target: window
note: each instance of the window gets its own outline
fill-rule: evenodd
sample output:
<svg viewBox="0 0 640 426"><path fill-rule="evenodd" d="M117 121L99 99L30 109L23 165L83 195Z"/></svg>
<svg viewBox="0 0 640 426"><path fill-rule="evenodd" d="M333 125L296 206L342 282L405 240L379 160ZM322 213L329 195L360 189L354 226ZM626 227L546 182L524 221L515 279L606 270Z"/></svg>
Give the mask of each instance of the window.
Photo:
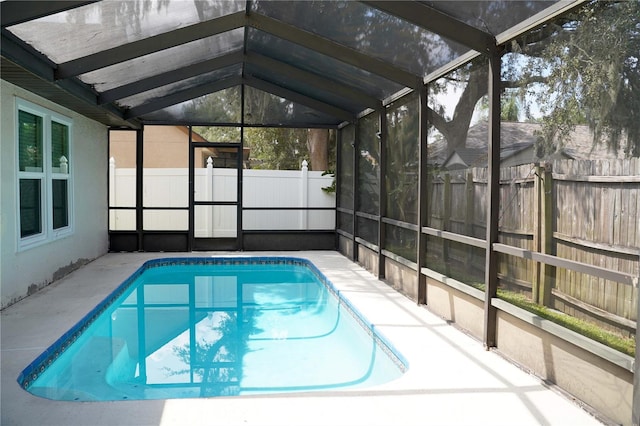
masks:
<svg viewBox="0 0 640 426"><path fill-rule="evenodd" d="M17 130L18 192L18 217L19 227L18 250L23 249L65 236L72 232L71 211L71 136L72 124L71 120L23 100L17 100Z"/></svg>

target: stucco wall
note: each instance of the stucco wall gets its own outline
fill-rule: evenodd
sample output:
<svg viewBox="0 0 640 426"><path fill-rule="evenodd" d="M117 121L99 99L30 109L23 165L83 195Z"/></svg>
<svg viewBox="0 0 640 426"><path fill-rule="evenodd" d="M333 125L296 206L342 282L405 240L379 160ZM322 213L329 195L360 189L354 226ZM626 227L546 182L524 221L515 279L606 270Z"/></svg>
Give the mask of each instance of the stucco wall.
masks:
<svg viewBox="0 0 640 426"><path fill-rule="evenodd" d="M107 230L107 161L108 135L107 128L103 125L57 105L7 82L2 80L0 84L0 230L0 275L1 309L49 284L79 266L107 252L108 245ZM72 149L73 173L73 213L74 233L67 237L21 251L17 251L17 223L16 130L16 101L18 97L73 119Z"/></svg>
<svg viewBox="0 0 640 426"><path fill-rule="evenodd" d="M389 258L385 258L385 280L395 289L416 302L418 298L418 283L417 272L408 267L401 264Z"/></svg>
<svg viewBox="0 0 640 426"><path fill-rule="evenodd" d="M499 310L497 314L497 346L499 351L519 364L525 366L538 376L550 381L579 399L618 424L631 426L633 383L633 373L600 358L542 330Z"/></svg>
<svg viewBox="0 0 640 426"><path fill-rule="evenodd" d="M427 304L430 310L448 321L454 322L459 327L463 329L468 333L478 339L482 339L484 332L484 302L444 284L432 278L427 278Z"/></svg>
<svg viewBox="0 0 640 426"><path fill-rule="evenodd" d="M378 272L377 261L378 263L378 255L373 251L362 245L358 245L358 255L357 259L359 264L372 273L377 276Z"/></svg>

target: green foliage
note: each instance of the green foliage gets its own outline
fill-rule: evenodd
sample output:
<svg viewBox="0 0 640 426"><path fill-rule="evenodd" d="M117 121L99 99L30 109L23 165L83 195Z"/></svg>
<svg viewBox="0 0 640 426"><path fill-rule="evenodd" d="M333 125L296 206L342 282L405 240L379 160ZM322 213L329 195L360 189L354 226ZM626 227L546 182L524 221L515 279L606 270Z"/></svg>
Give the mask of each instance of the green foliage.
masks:
<svg viewBox="0 0 640 426"><path fill-rule="evenodd" d="M606 330L591 322L577 318L535 303L522 294L503 289L497 289L497 297L518 307L564 327L630 356L635 356L635 338L625 337L610 331ZM471 276L465 276L460 268L457 279L462 282L481 291L486 291L486 287L484 283L479 281ZM429 268L444 274L447 269L446 265L438 259L431 259L426 263Z"/></svg>
<svg viewBox="0 0 640 426"><path fill-rule="evenodd" d="M184 108L184 115L191 118L195 121L201 120L206 116L206 121L216 123L239 123L241 118L241 99L239 87L233 87L191 100Z"/></svg>
<svg viewBox="0 0 640 426"><path fill-rule="evenodd" d="M309 129L301 128L263 127L245 127L244 132L244 145L250 149L251 167L259 169L284 170L299 170L303 160L310 160L308 142ZM233 87L194 100L185 107L185 114L197 117L210 117L210 121L225 123L240 123L240 91L238 87ZM253 123L264 123L270 111L286 110L290 102L258 90L245 91L245 116ZM240 126L194 126L194 130L208 141L217 142L239 142L241 138ZM330 168L335 168L336 148L336 131L329 131L328 160Z"/></svg>
<svg viewBox="0 0 640 426"><path fill-rule="evenodd" d="M631 356L635 356L635 339L623 337L603 329L595 324L562 313L537 304L528 299L524 295L504 290L498 289L498 297L512 304L578 333L598 342Z"/></svg>
<svg viewBox="0 0 640 426"><path fill-rule="evenodd" d="M501 121L511 121L516 122L519 118L519 110L518 101L516 96L510 95L512 96L504 97L502 98L501 107Z"/></svg>
<svg viewBox="0 0 640 426"><path fill-rule="evenodd" d="M193 130L207 141L214 142L220 142L239 143L241 136L239 127L213 126L194 126Z"/></svg>
<svg viewBox="0 0 640 426"><path fill-rule="evenodd" d="M306 143L307 133L307 129L263 128L247 128L245 131L245 146L251 147L252 168L279 170L299 170L301 166L302 161L309 158L308 148Z"/></svg>
<svg viewBox="0 0 640 426"><path fill-rule="evenodd" d="M387 111L387 141L386 152L387 158L386 177L385 181L387 194L387 217L406 222L417 223L417 195L419 144L418 130L419 132L418 102L416 96L412 96L399 105L394 105Z"/></svg>
<svg viewBox="0 0 640 426"><path fill-rule="evenodd" d="M329 194L332 194L336 192L336 184L335 171L333 170L327 170L322 173L322 176L331 175L333 178L331 185L326 187L322 187L321 189L325 192Z"/></svg>
<svg viewBox="0 0 640 426"><path fill-rule="evenodd" d="M507 63L503 73L511 80L512 87L520 87L521 94L527 93L540 109L543 115L543 140L546 153L550 153L560 148L577 124L588 124L594 132L594 144L602 141L614 149L623 148L629 156L640 156L640 74L638 54L640 50L640 1L591 1L578 10L536 30L512 44L511 51L517 53Z"/></svg>

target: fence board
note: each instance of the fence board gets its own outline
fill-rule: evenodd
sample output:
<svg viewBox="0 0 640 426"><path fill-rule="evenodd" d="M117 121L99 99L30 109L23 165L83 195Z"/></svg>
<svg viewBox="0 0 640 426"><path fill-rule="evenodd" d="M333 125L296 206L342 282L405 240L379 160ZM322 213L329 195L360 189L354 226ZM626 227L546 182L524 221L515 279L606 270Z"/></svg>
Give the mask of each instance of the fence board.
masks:
<svg viewBox="0 0 640 426"><path fill-rule="evenodd" d="M264 170L243 170L243 207L298 207L335 208L335 195L324 192L322 188L331 185L333 178L318 171L309 171L304 174L300 171ZM246 209L243 213L243 230L272 230L335 229L335 212L331 210L306 211L302 210L260 210L252 211ZM188 168L148 168L144 170L143 203L144 207L188 207ZM195 179L194 186L196 201L235 201L237 196L237 170L231 169L215 168L208 173L206 168L196 168L194 175ZM218 206L198 206L195 225L196 235L210 235L214 216L218 227L236 232L236 213L234 207ZM113 207L135 206L135 168L117 168L114 163L110 173ZM144 229L175 229L177 223L186 223L186 210L148 214ZM113 215L109 218L113 223L110 229L135 229L135 215Z"/></svg>
<svg viewBox="0 0 640 426"><path fill-rule="evenodd" d="M540 215L540 224L535 222L539 214L536 202L535 164L500 168L500 242L529 250L541 250L538 241L543 228L550 229L549 236L552 242L546 251L559 257L640 276L640 158L612 160L556 160L546 165L550 182L548 190L553 203L552 212L546 219ZM430 179L430 216L427 221L432 225L448 223L451 231L484 239L486 227L486 201L487 169L474 168L467 171L456 171L458 178L450 177L449 197L444 195L444 171ZM553 293L566 295L570 299L553 298L552 306L571 315L586 315L577 306L584 304L611 314L611 318L623 318L627 321L636 321L638 316L637 308L638 288L624 283L614 282L563 268L551 268L540 273L554 288ZM534 262L512 256L500 255L498 268L502 285L512 285L526 293L521 284L535 282L537 266ZM445 201L448 206L438 206ZM568 299L578 303L567 303Z"/></svg>

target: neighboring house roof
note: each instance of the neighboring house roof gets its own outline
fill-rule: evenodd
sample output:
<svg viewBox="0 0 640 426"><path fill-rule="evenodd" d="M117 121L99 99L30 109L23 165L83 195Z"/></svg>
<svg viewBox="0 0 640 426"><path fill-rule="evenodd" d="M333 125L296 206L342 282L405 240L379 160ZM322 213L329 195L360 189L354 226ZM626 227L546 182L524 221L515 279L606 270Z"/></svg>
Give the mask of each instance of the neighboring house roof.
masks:
<svg viewBox="0 0 640 426"><path fill-rule="evenodd" d="M207 142L207 140L195 131L192 130L192 140L195 142ZM188 126L173 126L177 128L178 128L184 132L187 136L189 134L189 130Z"/></svg>
<svg viewBox="0 0 640 426"><path fill-rule="evenodd" d="M471 148L462 148L452 152L444 162L443 167L449 169L455 169L482 166L480 163L486 163L486 151L481 149Z"/></svg>
<svg viewBox="0 0 640 426"><path fill-rule="evenodd" d="M447 145L445 140L441 138L428 145L429 164L438 164L450 170L472 167L487 167L487 145L488 125L487 121L483 121L471 127L468 132L465 147L456 150L447 156ZM509 166L537 162L541 160L537 153L536 144L543 126L539 123L501 122L501 163ZM622 150L616 152L609 148L605 141L595 144L593 132L585 125L577 125L563 147L554 154L544 158L549 159L563 158L572 159L611 159L624 157Z"/></svg>

